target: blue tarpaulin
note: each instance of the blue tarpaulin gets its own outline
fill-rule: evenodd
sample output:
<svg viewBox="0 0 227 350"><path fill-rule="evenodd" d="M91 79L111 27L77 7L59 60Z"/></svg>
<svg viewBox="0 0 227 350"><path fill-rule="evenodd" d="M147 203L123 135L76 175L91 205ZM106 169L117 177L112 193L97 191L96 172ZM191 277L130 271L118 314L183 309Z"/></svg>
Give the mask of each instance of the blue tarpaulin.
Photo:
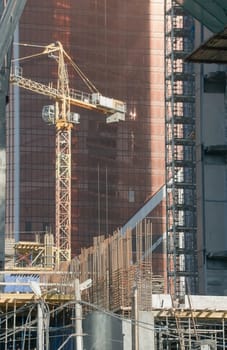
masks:
<svg viewBox="0 0 227 350"><path fill-rule="evenodd" d="M10 284L5 286L4 291L6 293L33 293L32 289L31 288L28 284L32 281L35 281L39 283L40 278L39 276L34 274L30 275L24 274L8 274L10 275L5 275L5 282ZM16 284L11 284L14 283ZM23 284L24 282L24 286Z"/></svg>

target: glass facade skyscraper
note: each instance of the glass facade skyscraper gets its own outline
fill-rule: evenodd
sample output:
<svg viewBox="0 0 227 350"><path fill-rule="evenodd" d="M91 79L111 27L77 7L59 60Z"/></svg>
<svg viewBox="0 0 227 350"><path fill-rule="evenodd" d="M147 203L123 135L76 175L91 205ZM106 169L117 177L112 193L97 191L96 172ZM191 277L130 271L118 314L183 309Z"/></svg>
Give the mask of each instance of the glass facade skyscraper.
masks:
<svg viewBox="0 0 227 350"><path fill-rule="evenodd" d="M39 46L44 46L59 40L65 49L86 75L103 95L125 101L127 105L126 121L115 124L106 124L104 116L91 112L75 109L80 115L80 123L72 133L72 249L74 255L83 247L92 244L92 237L102 234L107 236L123 224L138 208L164 184L165 167L164 134L164 74L163 5L161 0L146 1L92 0L57 0L42 1L28 0L25 10L15 37L14 58L29 56L42 50ZM7 187L6 210L6 237L18 240L28 239L33 232L42 232L48 227L54 234L55 220L55 130L53 126L46 125L41 118L42 106L51 103L47 97L12 87L10 108L7 120ZM35 57L20 62L25 77L48 84L56 75L56 64L49 58ZM84 91L86 89L79 78L69 73L70 87Z"/></svg>

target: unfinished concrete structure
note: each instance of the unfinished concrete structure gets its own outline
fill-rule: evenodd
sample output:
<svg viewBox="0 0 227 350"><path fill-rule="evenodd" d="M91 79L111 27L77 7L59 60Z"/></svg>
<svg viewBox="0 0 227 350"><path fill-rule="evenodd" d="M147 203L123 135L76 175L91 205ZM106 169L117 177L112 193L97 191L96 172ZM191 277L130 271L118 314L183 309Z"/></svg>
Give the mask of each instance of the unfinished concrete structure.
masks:
<svg viewBox="0 0 227 350"><path fill-rule="evenodd" d="M188 61L200 63L194 64L196 75L196 140L197 202L198 227L197 231L198 255L199 292L203 294L216 295L226 295L226 214L226 206L227 202L226 189L226 146L227 142L226 133L226 66L227 60L226 53L227 39L225 27L227 21L226 12L226 3L213 1L205 5L200 1L197 7L196 1L179 1L198 21L195 28L196 48L195 52L190 55ZM217 33L214 37L212 33Z"/></svg>
<svg viewBox="0 0 227 350"><path fill-rule="evenodd" d="M55 271L49 266L45 265L45 256L50 263L50 251L39 252L46 246L37 242L33 242L33 250L30 242L21 242L16 244L17 259L14 267L4 273L4 279L1 283L0 304L2 312L0 316L2 325L0 335L0 348L4 349L6 343L13 349L21 347L35 348L40 341L51 349L61 348L70 349L78 332L75 322L78 316L76 309L77 301L75 279L80 278L81 285L85 281L91 279L93 284L82 293L83 318L84 346L99 349L105 345L105 349L117 349L128 350L137 344L137 349L149 350L151 346L155 350L179 349L183 350L196 349L210 350L217 349L225 349L227 329L226 322L227 316L226 297L218 297L186 295L177 300L172 295L164 294L164 277L153 273L152 267L157 259L162 253L149 249L152 245L152 229L151 222L147 218L132 231L128 230L123 236L120 231L108 238L98 237L94 239L94 245L81 251L80 255L69 264L62 264L61 271ZM33 252L33 262L24 255L26 251ZM105 327L105 332L100 331ZM42 255L44 259L38 258Z"/></svg>
<svg viewBox="0 0 227 350"><path fill-rule="evenodd" d="M130 318L122 317L122 315L110 312L90 302L83 301L84 309L84 320L83 325L84 337L83 342L86 348L98 349L103 348L110 350L116 349L129 350L137 343L137 349L150 350L148 349L161 350L174 349L189 350L194 349L209 350L226 349L227 334L226 318L227 320L226 297L197 296L187 295L181 299L181 304L176 304L171 296L167 294L152 294L150 298L150 306L146 306L146 311L141 311L142 305L138 302L138 310L135 314L133 304L127 309L131 314ZM35 296L28 282L19 281L19 275L15 272L18 280L7 284L5 291L0 293L1 318L0 348L4 350L7 346L13 349L26 347L32 349L39 347L40 341L42 345L51 349L71 349L75 338L78 334L75 327L76 300L72 274L65 272L58 277L58 282L56 282L56 273L50 284L51 273L42 274L39 270L39 279L41 288L45 292L42 298ZM42 312L42 316L38 313L39 308ZM83 294L83 299L87 296ZM12 286L14 282L14 290Z"/></svg>

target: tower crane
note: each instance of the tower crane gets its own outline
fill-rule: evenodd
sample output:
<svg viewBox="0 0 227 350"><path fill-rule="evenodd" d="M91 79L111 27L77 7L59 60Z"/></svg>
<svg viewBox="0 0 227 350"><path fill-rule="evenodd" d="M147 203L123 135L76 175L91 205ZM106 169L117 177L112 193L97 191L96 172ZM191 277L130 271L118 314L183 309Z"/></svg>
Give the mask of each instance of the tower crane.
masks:
<svg viewBox="0 0 227 350"><path fill-rule="evenodd" d="M60 42L55 42L45 47L43 51L36 55L48 55L56 60L58 68L56 87L53 83L46 85L24 77L20 68L16 65L10 76L10 82L25 89L47 96L54 101L54 105L43 106L42 117L47 123L55 125L56 129L56 181L55 226L56 224L55 232L56 248L55 265L59 266L60 262L65 261L70 261L71 257L71 132L74 127L79 121L79 114L71 112L71 106L75 106L102 113L106 116L106 122L109 123L125 120L126 104L119 100L103 96L98 91L65 51ZM72 65L86 85L88 86L91 93L87 93L70 89L67 65L69 63ZM26 59L25 57L18 60Z"/></svg>

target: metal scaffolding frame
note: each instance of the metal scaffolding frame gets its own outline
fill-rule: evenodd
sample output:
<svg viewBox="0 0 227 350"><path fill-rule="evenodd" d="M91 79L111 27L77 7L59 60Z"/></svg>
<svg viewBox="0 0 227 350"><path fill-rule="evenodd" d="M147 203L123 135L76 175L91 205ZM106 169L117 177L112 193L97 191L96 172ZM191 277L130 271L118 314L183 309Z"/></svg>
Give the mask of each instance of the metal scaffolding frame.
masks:
<svg viewBox="0 0 227 350"><path fill-rule="evenodd" d="M162 350L176 349L187 350L195 350L204 349L210 350L225 349L226 339L226 330L227 330L225 317L220 317L215 320L212 316L212 312L210 312L211 316L207 318L203 317L196 318L196 323L194 323L193 318L190 314L190 310L188 313L180 312L175 314L169 310L159 315L155 310L155 325L160 331L155 333L155 350ZM168 329L167 333L164 329Z"/></svg>
<svg viewBox="0 0 227 350"><path fill-rule="evenodd" d="M193 65L184 61L185 56L193 50L194 40L194 23L192 18L185 13L182 7L173 0L165 0L165 121L166 163L166 198L167 208L166 212L167 218L166 222L167 228L167 271L168 287L169 291L175 299L180 298L187 293L196 293L197 266L196 245L196 208L195 185L195 87Z"/></svg>

